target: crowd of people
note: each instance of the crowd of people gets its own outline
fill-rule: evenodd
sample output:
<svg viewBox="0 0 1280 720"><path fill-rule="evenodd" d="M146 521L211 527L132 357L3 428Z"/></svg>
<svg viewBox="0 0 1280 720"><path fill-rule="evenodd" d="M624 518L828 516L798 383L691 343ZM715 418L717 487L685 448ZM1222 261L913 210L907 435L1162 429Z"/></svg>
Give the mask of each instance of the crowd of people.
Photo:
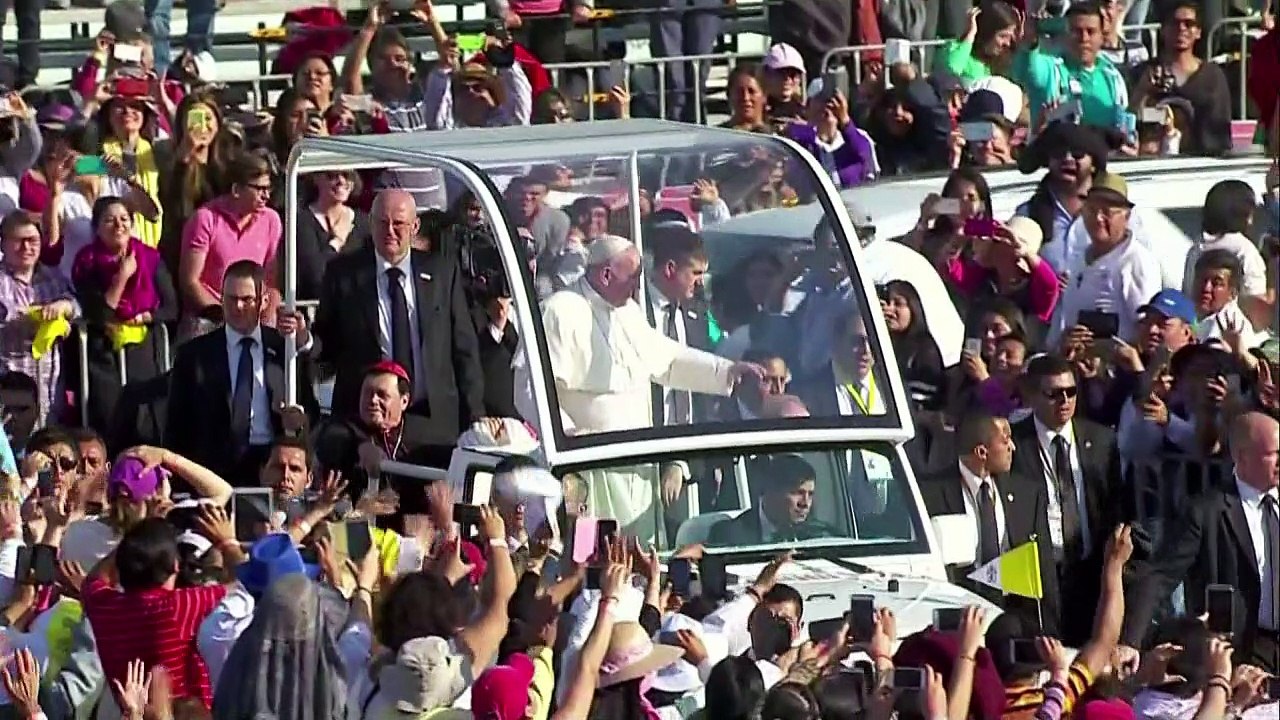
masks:
<svg viewBox="0 0 1280 720"><path fill-rule="evenodd" d="M467 58L427 0L405 10L375 4L339 47L292 47L292 83L265 117L244 112L209 82L206 37L168 63L167 23L119 0L69 89L28 88L0 99L0 395L5 433L0 439L0 712L35 719L377 720L382 718L828 720L872 718L1274 718L1280 710L1280 161L1271 164L1262 193L1239 179L1212 188L1185 259L1140 226L1123 174L1123 157L1228 153L1234 95L1221 68L1202 57L1209 2L1155 2L1160 37L1151 47L1121 31L1124 17L1149 11L1143 1L922 3L956 33L922 65L885 56L861 62L846 88L822 57L858 33L910 38L876 2L847 3L857 16L818 30L826 11L775 13L768 54L732 67L728 88L733 147L634 178L598 176L573 160L492 173L506 217L489 217L475 189L432 167L311 173L302 179L299 207L285 207L282 169L302 138L578 122L583 98L551 86L543 64L563 60L566 28L590 16L590 3L497 2L481 51ZM720 428L909 414L917 433L904 450L928 515L963 515L972 529L973 565L947 568L953 582L977 596L955 624L906 634L885 606L813 634L805 596L785 579L804 555L779 554L735 594L714 585L704 564L699 591L673 591L674 564L699 564L709 549L794 544L842 533L817 519L818 473L797 451L751 457L751 497L726 490L728 470L693 455L642 467L554 475L538 463L538 439L706 424ZM909 234L878 238L872 212L847 201L856 252L847 255L829 216L799 245L763 245L729 258L703 236L740 217L816 204L814 167L841 190L926 170L943 174ZM613 77L598 99L610 114L700 119L697 65L670 64L662 104ZM468 505L455 485L383 474L386 460L446 468L456 447L501 452L489 505ZM696 3L654 17L655 55L697 54L718 35L716 8ZM1036 543L1044 595L1033 602L972 582L970 573L1028 542ZM913 514L875 489L850 492L861 531L909 541ZM1280 150L1279 60L1262 57L1247 85L1271 151ZM995 218L984 170L1011 167L1044 176L1013 217ZM315 314L284 304L284 213L297 213L296 291ZM728 518L685 545L677 507L690 495ZM507 274L492 229L505 223L518 232L519 277ZM541 337L523 338L514 285L526 286ZM420 67L401 29L432 36L440 57ZM616 522L587 552L566 524ZM532 387L542 381L555 417L545 428ZM861 278L871 279L880 306L858 303ZM543 350L546 379L532 376L528 353ZM892 398L894 370L906 388L907 408ZM880 312L896 369L876 337ZM1280 49L1280 30L1257 44Z"/></svg>

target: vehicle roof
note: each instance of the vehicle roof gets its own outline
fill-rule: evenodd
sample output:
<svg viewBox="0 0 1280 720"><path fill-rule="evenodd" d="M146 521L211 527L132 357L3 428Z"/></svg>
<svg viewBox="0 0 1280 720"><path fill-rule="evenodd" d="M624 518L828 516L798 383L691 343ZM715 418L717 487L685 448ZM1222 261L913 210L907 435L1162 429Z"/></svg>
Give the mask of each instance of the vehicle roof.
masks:
<svg viewBox="0 0 1280 720"><path fill-rule="evenodd" d="M569 156L620 157L634 150L642 152L691 148L712 148L730 138L754 137L740 131L651 119L632 119L571 123L465 129L443 132L420 132L373 135L351 135L303 139L297 146L299 172L308 172L337 167L350 167L352 155L372 159L404 153L428 153L451 157L481 165L545 162L549 159Z"/></svg>

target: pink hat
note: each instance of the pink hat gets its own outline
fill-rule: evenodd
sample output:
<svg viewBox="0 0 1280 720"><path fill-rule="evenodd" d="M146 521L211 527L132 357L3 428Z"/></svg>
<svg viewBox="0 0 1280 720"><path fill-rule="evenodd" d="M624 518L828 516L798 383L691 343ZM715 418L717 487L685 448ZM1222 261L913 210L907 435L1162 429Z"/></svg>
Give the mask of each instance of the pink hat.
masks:
<svg viewBox="0 0 1280 720"><path fill-rule="evenodd" d="M1076 710L1075 717L1081 720L1134 720L1136 716L1132 706L1120 699L1113 698L1106 700L1091 700Z"/></svg>
<svg viewBox="0 0 1280 720"><path fill-rule="evenodd" d="M474 717L489 720L523 720L528 706L529 691L534 675L533 661L524 653L515 653L508 657L505 665L496 665L483 672L475 681L471 689L471 707Z"/></svg>
<svg viewBox="0 0 1280 720"><path fill-rule="evenodd" d="M777 71L790 69L797 71L803 76L806 72L803 58L794 47L786 43L776 43L770 47L763 60L763 66L766 70Z"/></svg>

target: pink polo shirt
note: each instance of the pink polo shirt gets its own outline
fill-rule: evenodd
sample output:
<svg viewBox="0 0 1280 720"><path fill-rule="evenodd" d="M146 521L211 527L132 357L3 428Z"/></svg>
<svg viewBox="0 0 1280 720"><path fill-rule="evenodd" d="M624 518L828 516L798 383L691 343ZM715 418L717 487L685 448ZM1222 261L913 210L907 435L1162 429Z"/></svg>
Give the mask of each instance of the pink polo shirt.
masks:
<svg viewBox="0 0 1280 720"><path fill-rule="evenodd" d="M283 230L281 219L276 211L268 206L257 212L243 230L239 227L239 218L231 211L229 198L219 196L200 207L184 225L182 239L183 251L206 251L206 258L200 280L203 287L215 297L220 298L224 273L231 264L241 260L251 260L267 268L274 265ZM267 285L274 285L274 278L268 275Z"/></svg>

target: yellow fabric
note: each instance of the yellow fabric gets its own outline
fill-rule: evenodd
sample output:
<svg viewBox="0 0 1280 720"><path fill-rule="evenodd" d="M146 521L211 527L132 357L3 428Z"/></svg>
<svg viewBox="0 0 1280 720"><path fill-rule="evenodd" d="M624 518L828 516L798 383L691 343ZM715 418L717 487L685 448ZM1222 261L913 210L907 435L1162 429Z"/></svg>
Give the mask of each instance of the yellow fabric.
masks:
<svg viewBox="0 0 1280 720"><path fill-rule="evenodd" d="M67 661L73 648L73 629L83 620L83 608L78 601L63 597L57 604L47 610L44 614L49 616L46 637L49 651L47 666L44 677L55 678Z"/></svg>
<svg viewBox="0 0 1280 720"><path fill-rule="evenodd" d="M163 210L159 190L160 176L152 145L141 137L137 142L135 153L137 164L137 181L156 205L160 212L154 221L149 220L139 213L134 213L134 235L145 244L153 248L158 247L161 238L163 215ZM123 145L117 140L115 138L103 140L103 156L119 161L123 156Z"/></svg>
<svg viewBox="0 0 1280 720"><path fill-rule="evenodd" d="M111 341L113 350L119 351L129 345L141 344L146 338L149 330L145 325L128 323L126 324L111 324L107 326L107 336Z"/></svg>
<svg viewBox="0 0 1280 720"><path fill-rule="evenodd" d="M872 411L876 404L877 394L876 384L873 375L867 377L868 383L867 397L863 398L859 385L849 383L844 386L858 407L862 415L869 416L873 414Z"/></svg>
<svg viewBox="0 0 1280 720"><path fill-rule="evenodd" d="M547 720L554 692L555 678L553 663L553 653L550 647L544 646L530 649L530 655L534 665L534 674L529 690L532 711L528 720Z"/></svg>
<svg viewBox="0 0 1280 720"><path fill-rule="evenodd" d="M395 577L398 573L398 565L400 550L400 537L394 532L379 528L372 528L370 533L372 542L380 557L385 577Z"/></svg>
<svg viewBox="0 0 1280 720"><path fill-rule="evenodd" d="M33 307L28 309L27 314L36 324L36 332L32 344L32 355L35 359L39 359L52 350L56 342L67 337L71 331L71 324L64 316L50 320L43 319L42 314L43 307Z"/></svg>

